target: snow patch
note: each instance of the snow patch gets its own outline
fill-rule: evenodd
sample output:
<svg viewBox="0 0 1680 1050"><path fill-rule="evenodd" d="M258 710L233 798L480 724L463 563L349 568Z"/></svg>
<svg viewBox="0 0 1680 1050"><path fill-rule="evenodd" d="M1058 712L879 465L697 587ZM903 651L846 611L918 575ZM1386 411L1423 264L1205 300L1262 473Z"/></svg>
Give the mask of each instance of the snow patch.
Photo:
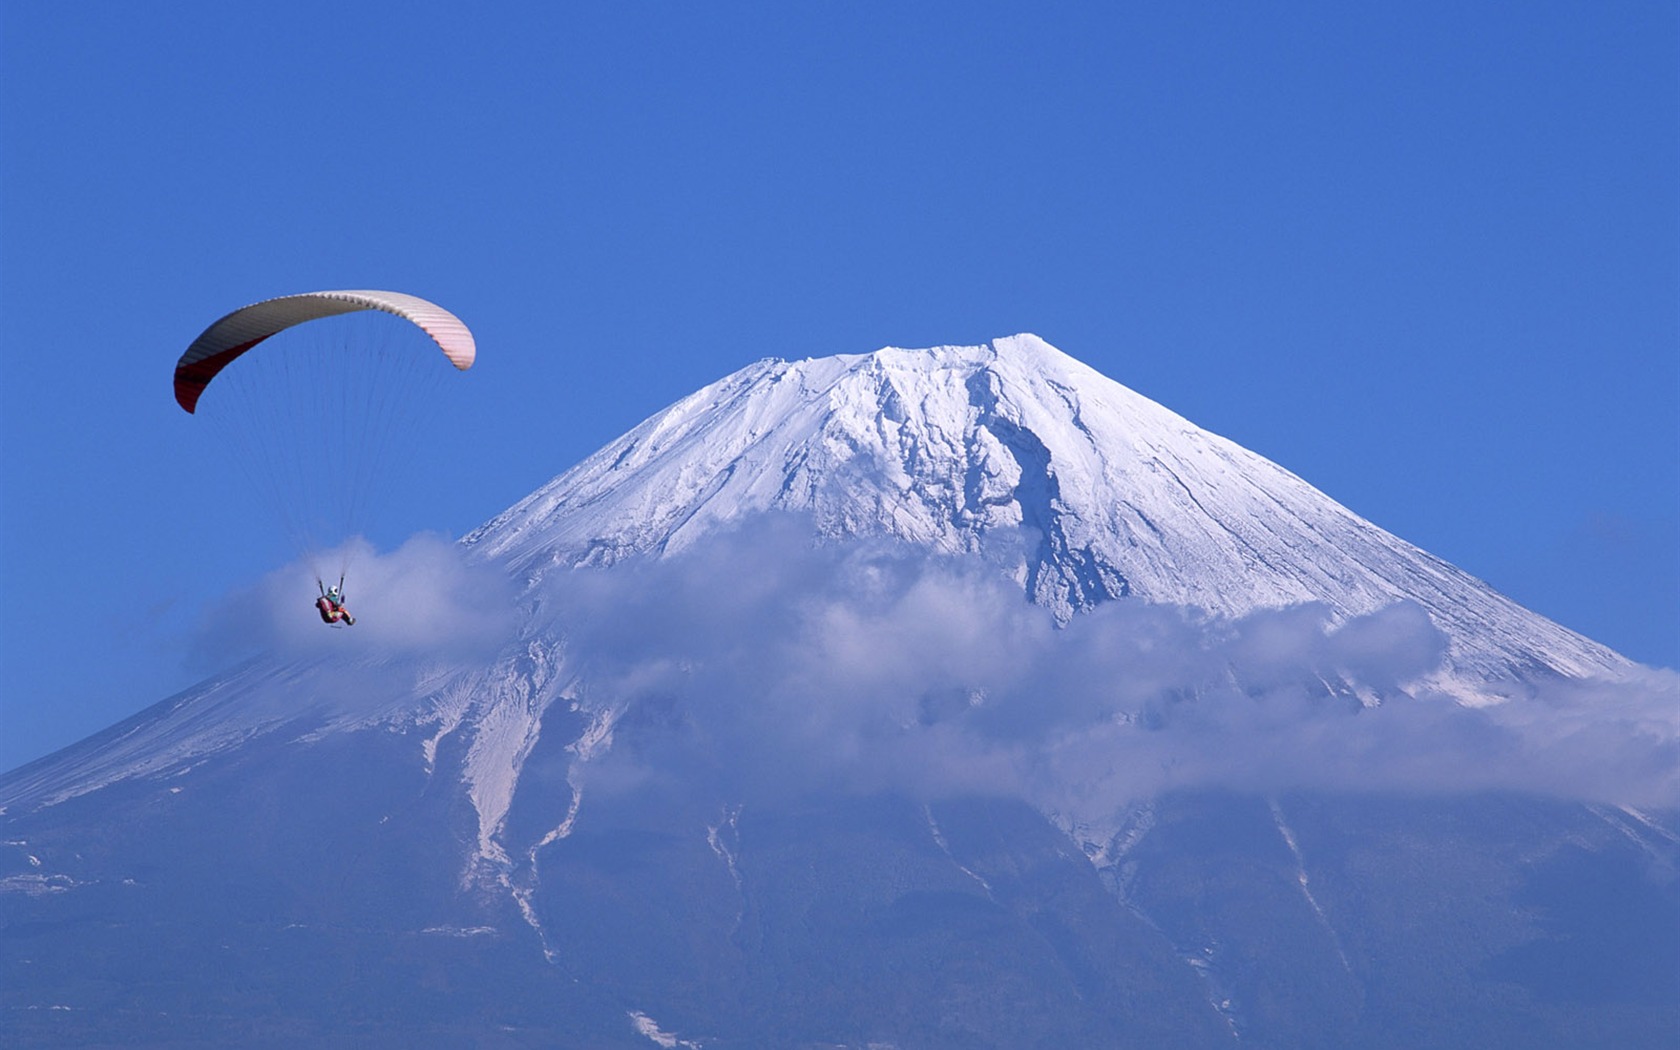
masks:
<svg viewBox="0 0 1680 1050"><path fill-rule="evenodd" d="M1350 961L1343 948L1339 937L1323 909L1312 893L1303 858L1293 831L1286 822L1280 805L1276 799L1270 799L1269 805L1276 826L1295 860L1297 869L1297 882L1303 895L1319 922L1328 934L1344 970L1351 975L1353 971Z"/></svg>
<svg viewBox="0 0 1680 1050"><path fill-rule="evenodd" d="M933 840L940 849L960 871L972 879L982 888L988 899L994 899L992 889L987 881L976 872L957 861L932 811L931 805L924 804L923 812Z"/></svg>
<svg viewBox="0 0 1680 1050"><path fill-rule="evenodd" d="M543 714L556 695L555 677L559 667L559 645L531 641L515 654L500 660L485 682L464 773L470 799L478 816L478 842L474 862L505 870L512 863L498 839L511 804L520 770L538 739Z"/></svg>
<svg viewBox="0 0 1680 1050"><path fill-rule="evenodd" d="M1209 1005L1218 1013L1232 1037L1239 1041L1241 1037L1233 999L1223 991L1216 965L1220 946L1215 942L1182 957L1184 961L1195 973L1207 992Z"/></svg>
<svg viewBox="0 0 1680 1050"><path fill-rule="evenodd" d="M707 843L712 850L725 864L735 889L738 901L737 915L731 933L738 931L746 913L746 900L743 880L736 861L739 844L739 820L742 806L738 804L733 806L724 805L720 824L707 826Z"/></svg>
<svg viewBox="0 0 1680 1050"><path fill-rule="evenodd" d="M591 712L589 725L576 741L568 746L568 750L572 751L579 759L586 762L611 748L614 729L623 712L622 708L609 707L604 709Z"/></svg>
<svg viewBox="0 0 1680 1050"><path fill-rule="evenodd" d="M436 695L434 710L438 728L434 734L422 741L422 752L426 774L429 778L435 771L438 748L443 739L457 730L465 718L471 706L473 695L473 683L467 679L458 679L439 691Z"/></svg>
<svg viewBox="0 0 1680 1050"><path fill-rule="evenodd" d="M438 935L461 938L495 935L498 931L495 927L483 926L461 927L445 925L424 928L420 932L424 934Z"/></svg>
<svg viewBox="0 0 1680 1050"><path fill-rule="evenodd" d="M1587 809L1636 846L1643 852L1655 859L1661 859L1664 855L1662 850L1652 843L1642 832L1652 834L1670 844L1680 845L1680 837L1658 824L1636 809L1624 806L1613 809L1598 805L1588 805Z"/></svg>
<svg viewBox="0 0 1680 1050"><path fill-rule="evenodd" d="M1680 835L1657 822L1639 809L1629 806L1620 806L1620 811L1635 820L1653 833L1673 844L1680 845Z"/></svg>
<svg viewBox="0 0 1680 1050"><path fill-rule="evenodd" d="M691 1050L700 1050L701 1043L682 1039L673 1034L663 1031L655 1021L646 1014L639 1011L628 1011L627 1014L635 1031L666 1050L679 1047Z"/></svg>
<svg viewBox="0 0 1680 1050"><path fill-rule="evenodd" d="M729 844L724 841L725 830L731 840L738 843L738 824L741 806L724 806L722 821L717 825L707 825L707 841L712 851L724 861L734 884L738 892L742 887L742 880L736 864L735 853Z"/></svg>
<svg viewBox="0 0 1680 1050"><path fill-rule="evenodd" d="M1049 812L1046 817L1068 836L1099 871L1107 870L1122 862L1125 856L1142 841L1157 824L1156 812L1152 802L1143 802L1128 807L1115 815L1111 822L1078 820L1059 812Z"/></svg>
<svg viewBox="0 0 1680 1050"><path fill-rule="evenodd" d="M70 891L80 886L89 885L67 875L30 873L0 878L0 893L20 893L26 896L35 897L54 895Z"/></svg>

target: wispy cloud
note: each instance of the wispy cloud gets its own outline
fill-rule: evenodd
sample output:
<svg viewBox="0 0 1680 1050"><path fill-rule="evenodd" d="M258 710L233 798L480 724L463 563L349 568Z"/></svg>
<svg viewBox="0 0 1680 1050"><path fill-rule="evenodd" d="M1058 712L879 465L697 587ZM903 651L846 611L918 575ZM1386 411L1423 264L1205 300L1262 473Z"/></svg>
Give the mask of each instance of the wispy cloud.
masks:
<svg viewBox="0 0 1680 1050"><path fill-rule="evenodd" d="M212 610L194 645L195 658L211 667L225 666L231 656L265 653L284 657L341 655L351 657L418 655L466 659L492 650L513 633L516 614L512 585L500 571L470 563L460 546L440 536L420 533L390 553L380 553L362 540L351 541L344 548L277 570L250 587L234 593ZM312 608L317 595L313 563L350 565L345 588L346 605L358 619L354 628L328 629Z"/></svg>
<svg viewBox="0 0 1680 1050"><path fill-rule="evenodd" d="M618 709L614 743L581 771L598 793L629 785L711 786L738 800L774 800L806 792L903 791L930 798L976 792L1009 794L1077 820L1099 820L1134 801L1174 788L1375 790L1420 793L1518 791L1642 806L1680 805L1680 674L1647 669L1624 681L1536 681L1531 697L1473 709L1419 685L1439 669L1447 642L1420 608L1404 603L1346 621L1311 603L1227 620L1189 609L1120 600L1060 626L985 557L941 557L886 540L815 544L807 522L769 518L666 558L553 574L522 598L502 572L437 536L419 536L386 555L357 545L347 597L359 624L344 631L325 629L313 612L314 578L304 566L283 569L225 601L198 642L223 667L230 655L260 652L332 668L332 686L292 691L368 712L414 703L405 666L487 666L509 652L523 624L560 636L584 707ZM349 674L374 675L340 701Z"/></svg>
<svg viewBox="0 0 1680 1050"><path fill-rule="evenodd" d="M1221 620L1182 608L1113 602L1060 628L1010 581L973 559L944 559L880 542L813 546L806 530L759 525L658 562L567 574L548 585L572 653L589 684L585 703L629 709L619 743L593 771L604 784L712 777L742 797L825 789L1011 793L1053 810L1092 819L1166 788L1213 786L1272 791L1306 788L1427 792L1510 790L1643 805L1680 804L1680 676L1654 669L1622 682L1536 682L1534 697L1472 709L1416 685L1438 668L1447 643L1421 609L1405 603L1341 623L1323 606L1307 605Z"/></svg>

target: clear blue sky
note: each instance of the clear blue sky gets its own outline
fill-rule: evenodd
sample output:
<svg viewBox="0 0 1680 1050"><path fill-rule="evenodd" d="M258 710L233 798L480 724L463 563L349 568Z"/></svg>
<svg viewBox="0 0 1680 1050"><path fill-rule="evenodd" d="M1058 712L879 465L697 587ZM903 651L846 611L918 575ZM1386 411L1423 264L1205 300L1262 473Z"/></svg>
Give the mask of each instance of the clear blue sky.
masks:
<svg viewBox="0 0 1680 1050"><path fill-rule="evenodd" d="M208 608L288 557L233 475L211 468L167 386L174 359L204 325L230 308L273 295L335 287L397 288L437 299L474 327L482 356L451 407L459 443L428 467L430 491L393 502L372 537L386 548L422 528L460 535L670 401L753 360L963 342L1030 330L1142 393L1283 464L1374 522L1484 578L1523 603L1646 662L1680 666L1680 15L1670 0L1514 4L488 3L62 3L0 5L0 572L0 769L49 752L192 683L210 669L186 657Z"/></svg>

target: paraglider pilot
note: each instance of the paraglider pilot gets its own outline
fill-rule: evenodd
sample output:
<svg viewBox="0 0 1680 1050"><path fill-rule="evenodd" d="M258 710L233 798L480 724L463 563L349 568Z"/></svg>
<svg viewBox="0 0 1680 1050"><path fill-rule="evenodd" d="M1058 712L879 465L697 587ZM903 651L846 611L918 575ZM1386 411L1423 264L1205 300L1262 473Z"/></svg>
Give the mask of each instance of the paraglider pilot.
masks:
<svg viewBox="0 0 1680 1050"><path fill-rule="evenodd" d="M344 606L341 578L340 583L329 588L325 588L315 603L324 623L331 625L340 622L347 626L354 625L355 619ZM323 586L318 580L318 587Z"/></svg>

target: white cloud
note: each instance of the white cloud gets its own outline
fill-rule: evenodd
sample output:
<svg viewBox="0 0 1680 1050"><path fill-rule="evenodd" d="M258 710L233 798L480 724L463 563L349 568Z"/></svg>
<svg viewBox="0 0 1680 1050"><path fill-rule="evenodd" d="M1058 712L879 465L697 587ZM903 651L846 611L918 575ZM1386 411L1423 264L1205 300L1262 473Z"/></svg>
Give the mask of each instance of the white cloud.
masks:
<svg viewBox="0 0 1680 1050"><path fill-rule="evenodd" d="M194 648L201 660L223 667L230 656L263 652L286 656L341 656L349 658L422 654L465 659L498 646L511 634L516 618L511 584L500 571L469 563L461 546L434 534L419 534L386 555L360 540L273 572L253 586L232 594L211 612ZM313 606L317 595L314 563L349 566L345 584L345 605L357 619L354 627L332 628L323 623Z"/></svg>
<svg viewBox="0 0 1680 1050"><path fill-rule="evenodd" d="M1277 791L1299 788L1425 792L1512 790L1644 805L1680 804L1680 676L1655 670L1627 682L1541 682L1536 697L1475 710L1412 685L1438 667L1446 642L1421 609L1404 603L1338 625L1323 606L1305 605L1221 621L1175 607L1112 602L1060 629L1011 582L972 560L934 558L891 544L863 542L815 547L799 528L759 525L660 562L574 573L552 583L574 654L590 679L589 703L626 705L658 717L632 718L597 772L621 783L714 776L735 793L789 793L808 788L1011 793L1047 809L1092 818L1165 788L1212 786Z"/></svg>
<svg viewBox="0 0 1680 1050"><path fill-rule="evenodd" d="M584 770L597 793L665 784L678 791L709 784L735 800L768 800L808 791L1010 794L1075 819L1099 820L1130 802L1175 787L1426 792L1521 791L1636 805L1680 805L1680 675L1653 669L1621 682L1542 682L1531 698L1471 709L1415 685L1439 666L1446 642L1421 609L1404 603L1338 624L1325 606L1305 605L1219 620L1186 608L1110 602L1062 627L984 559L938 557L884 540L815 545L804 522L768 519L665 559L553 574L521 602L499 569L467 561L464 549L437 536L417 536L389 555L353 548L346 597L359 622L343 631L323 627L313 609L314 577L305 566L288 567L224 602L198 643L224 667L229 657L263 651L283 657L329 658L337 694L355 662L376 677L360 688L370 709L405 703L393 661L483 666L505 651L532 608L563 636L569 672L581 675L585 706L621 708L613 745Z"/></svg>

